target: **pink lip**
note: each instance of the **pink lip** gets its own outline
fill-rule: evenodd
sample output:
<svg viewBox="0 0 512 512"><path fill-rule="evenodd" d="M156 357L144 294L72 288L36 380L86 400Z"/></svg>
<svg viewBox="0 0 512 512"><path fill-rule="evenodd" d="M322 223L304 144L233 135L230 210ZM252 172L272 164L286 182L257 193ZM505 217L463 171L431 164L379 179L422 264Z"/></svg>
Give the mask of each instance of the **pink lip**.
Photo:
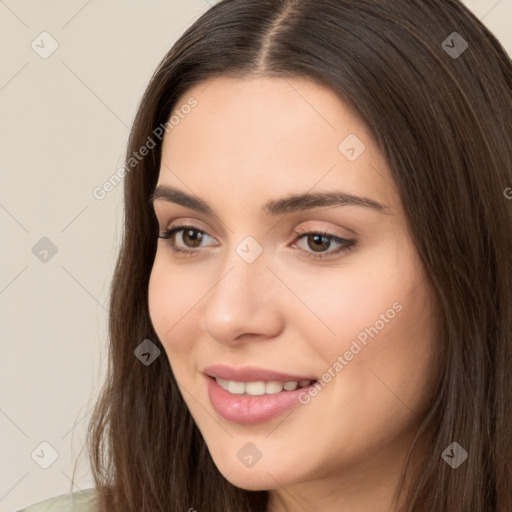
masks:
<svg viewBox="0 0 512 512"><path fill-rule="evenodd" d="M211 403L216 412L226 420L241 424L254 424L264 422L276 417L293 407L299 405L299 397L301 393L307 393L310 386L290 391L285 391L275 394L256 396L252 396L244 394L239 395L231 394L220 386L213 377L204 376L207 380L208 394Z"/></svg>
<svg viewBox="0 0 512 512"><path fill-rule="evenodd" d="M230 380L240 382L272 381L285 382L307 380L318 380L318 378L310 375L303 376L282 373L255 367L249 366L241 368L236 368L221 364L214 365L208 366L202 371L208 376L213 377L218 377L226 380Z"/></svg>

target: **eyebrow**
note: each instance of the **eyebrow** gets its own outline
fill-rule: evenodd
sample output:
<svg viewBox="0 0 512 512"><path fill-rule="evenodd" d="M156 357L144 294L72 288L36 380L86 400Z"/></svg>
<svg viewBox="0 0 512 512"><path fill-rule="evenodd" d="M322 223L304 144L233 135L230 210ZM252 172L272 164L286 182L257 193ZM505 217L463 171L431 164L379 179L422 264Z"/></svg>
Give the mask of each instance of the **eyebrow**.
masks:
<svg viewBox="0 0 512 512"><path fill-rule="evenodd" d="M330 206L357 206L369 208L385 214L389 213L389 208L386 206L368 198L360 197L341 191L330 191L332 192L310 193L305 193L294 195L279 199L271 200L264 204L261 209L262 213L273 216L292 213L292 212L308 210L314 208ZM204 201L197 197L189 195L178 189L164 185L158 185L149 200L150 205L159 200L178 204L196 211L207 215L216 216L214 210Z"/></svg>

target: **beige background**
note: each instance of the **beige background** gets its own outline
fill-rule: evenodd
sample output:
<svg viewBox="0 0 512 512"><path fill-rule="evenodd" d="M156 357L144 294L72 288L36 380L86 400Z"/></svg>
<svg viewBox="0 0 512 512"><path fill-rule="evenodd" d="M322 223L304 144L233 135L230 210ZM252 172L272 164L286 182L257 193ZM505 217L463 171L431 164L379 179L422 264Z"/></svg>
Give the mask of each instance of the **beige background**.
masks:
<svg viewBox="0 0 512 512"><path fill-rule="evenodd" d="M0 512L4 512L69 491L74 462L78 459L74 490L94 486L86 458L80 454L91 406L99 390L105 368L108 291L121 228L122 210L122 184L98 201L92 194L94 188L102 185L123 163L125 145L137 104L156 65L180 34L215 1L199 0L110 0L54 1L0 0L0 39L2 62L0 69L0 133L1 147L0 224L2 243L0 285L1 343L0 372ZM490 28L512 55L512 0L468 0L464 3ZM46 236L57 250L55 254L41 241ZM52 449L59 455L47 469L40 467L52 463ZM44 59L54 44L59 44L55 52Z"/></svg>

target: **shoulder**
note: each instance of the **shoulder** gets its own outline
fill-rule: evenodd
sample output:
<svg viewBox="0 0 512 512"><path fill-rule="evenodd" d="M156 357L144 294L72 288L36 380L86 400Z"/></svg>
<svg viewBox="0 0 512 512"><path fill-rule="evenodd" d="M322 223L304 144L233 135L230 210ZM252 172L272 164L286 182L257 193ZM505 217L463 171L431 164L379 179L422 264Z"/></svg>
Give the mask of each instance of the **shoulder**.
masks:
<svg viewBox="0 0 512 512"><path fill-rule="evenodd" d="M17 511L18 512L93 512L95 509L97 494L95 488L91 488L72 493L64 494L35 503Z"/></svg>

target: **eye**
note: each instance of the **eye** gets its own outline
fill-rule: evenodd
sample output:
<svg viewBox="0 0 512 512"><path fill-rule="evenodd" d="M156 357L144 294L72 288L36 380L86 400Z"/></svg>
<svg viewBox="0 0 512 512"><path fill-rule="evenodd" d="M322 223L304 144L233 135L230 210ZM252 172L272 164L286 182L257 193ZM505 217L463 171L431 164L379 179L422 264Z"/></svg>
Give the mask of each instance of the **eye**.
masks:
<svg viewBox="0 0 512 512"><path fill-rule="evenodd" d="M178 233L183 232L180 238L185 243L185 247L197 248L206 237L211 238L207 233L193 226L185 225L179 226L172 226L163 231L158 237L162 239L169 240L169 244L173 252L183 255L189 255L196 254L198 251L192 251L178 247L176 244L175 237ZM186 245L190 242L190 245Z"/></svg>
<svg viewBox="0 0 512 512"><path fill-rule="evenodd" d="M311 252L307 251L303 251L306 257L313 258L331 258L338 257L339 255L354 249L356 241L352 239L345 239L330 233L319 231L307 231L299 230L300 236L296 239L300 241L305 240L307 247L310 247L314 250ZM329 248L333 242L340 245L337 249L327 252L323 249Z"/></svg>
<svg viewBox="0 0 512 512"><path fill-rule="evenodd" d="M307 247L312 248L312 251L301 249L300 250L306 257L315 259L328 258L335 258L342 254L351 250L355 247L356 241L352 239L345 239L330 233L319 231L309 231L299 230L294 234L299 235L295 240L301 241L305 239ZM185 256L191 256L198 253L202 242L208 238L215 240L204 231L190 225L180 225L176 226L171 226L159 234L159 238L168 240L173 253ZM181 233L180 239L185 248L179 246L176 242L177 234ZM333 243L340 245L336 250L326 251Z"/></svg>

